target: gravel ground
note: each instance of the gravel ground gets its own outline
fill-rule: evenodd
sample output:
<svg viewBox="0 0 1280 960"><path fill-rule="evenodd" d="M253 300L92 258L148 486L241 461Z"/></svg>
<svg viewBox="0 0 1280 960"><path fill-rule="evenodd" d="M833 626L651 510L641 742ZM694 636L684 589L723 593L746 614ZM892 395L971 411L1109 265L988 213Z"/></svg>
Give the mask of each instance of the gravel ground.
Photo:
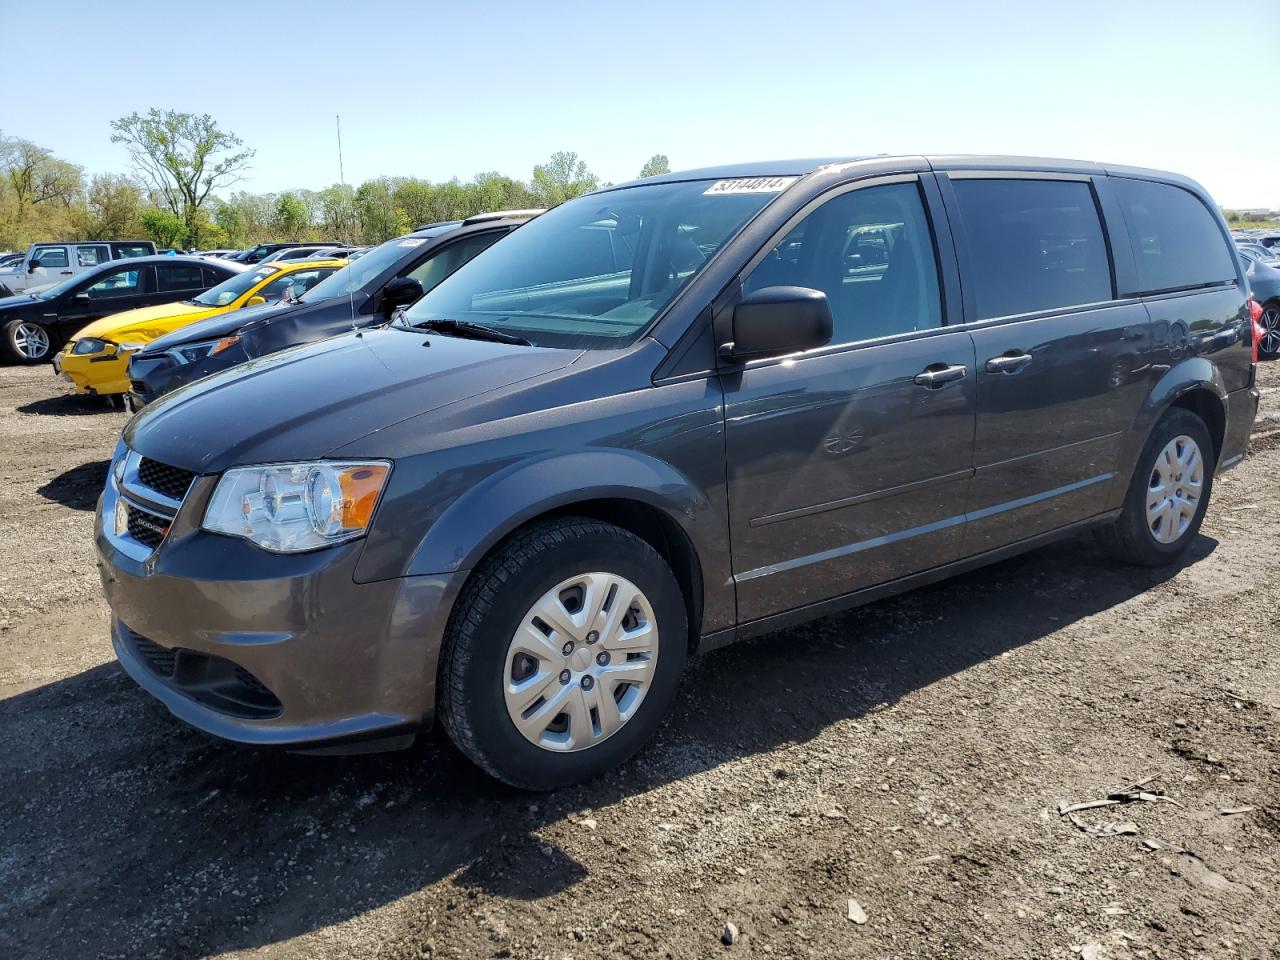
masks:
<svg viewBox="0 0 1280 960"><path fill-rule="evenodd" d="M1270 513L1280 466L1280 363L1262 372L1267 392L1249 460L1220 479L1203 533L1180 567L1155 572L1114 566L1085 537L848 614L707 655L691 665L673 716L653 746L611 778L551 796L525 796L488 782L435 735L402 754L336 759L305 758L223 745L181 726L114 665L91 549L92 509L124 414L64 396L47 369L0 368L0 527L8 558L0 577L0 957L714 957L1273 958L1280 954L1280 707L1279 516ZM1059 816L1059 803L1098 799L1149 777L1148 799Z"/></svg>

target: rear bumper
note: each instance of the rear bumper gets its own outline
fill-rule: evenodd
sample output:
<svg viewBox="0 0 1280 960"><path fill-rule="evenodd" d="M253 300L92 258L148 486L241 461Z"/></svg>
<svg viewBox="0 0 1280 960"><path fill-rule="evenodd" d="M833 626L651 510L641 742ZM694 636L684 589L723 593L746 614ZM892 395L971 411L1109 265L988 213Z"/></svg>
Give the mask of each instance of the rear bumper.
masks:
<svg viewBox="0 0 1280 960"><path fill-rule="evenodd" d="M133 679L179 718L213 736L240 743L334 752L405 746L416 731L433 723L436 665L448 614L463 576L459 574L356 583L353 574L363 543L356 542L308 554L271 555L241 540L201 532L181 513L202 507L210 490L193 490L166 536L152 552L116 535L112 522L119 493L111 479L100 503L95 531L98 564L105 595L113 614L111 632L117 658Z"/></svg>
<svg viewBox="0 0 1280 960"><path fill-rule="evenodd" d="M1230 469L1243 460L1248 449L1249 437L1259 409L1260 394L1255 385L1228 394L1226 406L1226 421L1223 442L1218 462L1218 472Z"/></svg>

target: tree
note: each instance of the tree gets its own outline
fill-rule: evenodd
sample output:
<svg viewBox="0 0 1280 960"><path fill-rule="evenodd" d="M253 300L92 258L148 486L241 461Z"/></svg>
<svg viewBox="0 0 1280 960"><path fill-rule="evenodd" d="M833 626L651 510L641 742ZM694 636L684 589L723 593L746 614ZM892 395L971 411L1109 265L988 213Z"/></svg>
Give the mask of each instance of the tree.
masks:
<svg viewBox="0 0 1280 960"><path fill-rule="evenodd" d="M153 108L144 116L136 112L111 123L113 143L125 143L137 169L187 231L194 232L198 222L198 213L214 189L231 185L239 181L254 153L236 135L221 130L209 114L199 115Z"/></svg>
<svg viewBox="0 0 1280 960"><path fill-rule="evenodd" d="M539 203L548 207L576 197L595 189L599 182L598 177L590 172L585 162L579 159L577 153L561 151L553 154L547 163L536 165L533 172L531 188Z"/></svg>
<svg viewBox="0 0 1280 960"><path fill-rule="evenodd" d="M69 208L83 194L83 173L82 168L59 159L48 150L24 139L0 137L0 166L7 186L12 190L16 203L16 217L19 222L24 220L30 207L59 200L64 208Z"/></svg>
<svg viewBox="0 0 1280 960"><path fill-rule="evenodd" d="M319 192L320 208L320 216L326 238L351 241L357 221L355 201L355 191L351 186L344 184L335 184Z"/></svg>
<svg viewBox="0 0 1280 960"><path fill-rule="evenodd" d="M355 206L361 226L363 238L366 243L379 243L407 232L411 227L404 212L396 207L394 201L394 182L387 177L364 182L355 193Z"/></svg>
<svg viewBox="0 0 1280 960"><path fill-rule="evenodd" d="M89 186L86 205L76 219L77 232L84 239L122 239L137 236L142 227L139 217L143 201L142 192L138 184L127 176L116 174L100 174L94 176Z"/></svg>
<svg viewBox="0 0 1280 960"><path fill-rule="evenodd" d="M292 240L298 240L301 234L309 225L309 217L307 207L301 199L291 192L285 192L277 199L274 210L273 224L277 232Z"/></svg>
<svg viewBox="0 0 1280 960"><path fill-rule="evenodd" d="M643 165L638 177L642 179L671 172L667 156L663 154L656 154Z"/></svg>
<svg viewBox="0 0 1280 960"><path fill-rule="evenodd" d="M160 247L180 247L187 234L187 229L182 219L170 210L153 207L141 211L140 220L147 237L155 242Z"/></svg>

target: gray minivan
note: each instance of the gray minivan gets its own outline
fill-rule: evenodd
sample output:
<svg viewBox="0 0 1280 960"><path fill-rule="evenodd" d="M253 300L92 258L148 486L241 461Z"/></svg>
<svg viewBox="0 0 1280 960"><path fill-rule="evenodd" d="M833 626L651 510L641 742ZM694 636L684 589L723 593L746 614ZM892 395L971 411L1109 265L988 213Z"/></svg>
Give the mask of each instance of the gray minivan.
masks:
<svg viewBox="0 0 1280 960"><path fill-rule="evenodd" d="M655 733L690 654L885 596L1092 528L1122 560L1151 565L1174 562L1198 533L1216 472L1241 461L1256 411L1256 311L1222 217L1200 186L1174 174L1077 162L955 156L775 162L673 174L603 189L559 206L487 249L389 324L282 352L180 389L149 407L126 426L99 507L95 536L117 655L129 674L180 718L228 740L334 752L403 745L438 718L459 748L490 774L523 788L547 789L589 778L628 758Z"/></svg>

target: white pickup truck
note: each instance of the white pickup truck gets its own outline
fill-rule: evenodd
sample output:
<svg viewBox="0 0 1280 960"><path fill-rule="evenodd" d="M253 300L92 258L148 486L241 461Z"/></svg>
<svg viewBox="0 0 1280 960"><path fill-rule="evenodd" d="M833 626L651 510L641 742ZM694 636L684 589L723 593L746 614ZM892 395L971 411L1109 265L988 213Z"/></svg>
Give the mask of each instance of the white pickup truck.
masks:
<svg viewBox="0 0 1280 960"><path fill-rule="evenodd" d="M22 262L0 273L0 296L19 294L38 287L54 284L82 271L111 260L153 255L157 252L152 241L85 241L79 242L31 244Z"/></svg>

